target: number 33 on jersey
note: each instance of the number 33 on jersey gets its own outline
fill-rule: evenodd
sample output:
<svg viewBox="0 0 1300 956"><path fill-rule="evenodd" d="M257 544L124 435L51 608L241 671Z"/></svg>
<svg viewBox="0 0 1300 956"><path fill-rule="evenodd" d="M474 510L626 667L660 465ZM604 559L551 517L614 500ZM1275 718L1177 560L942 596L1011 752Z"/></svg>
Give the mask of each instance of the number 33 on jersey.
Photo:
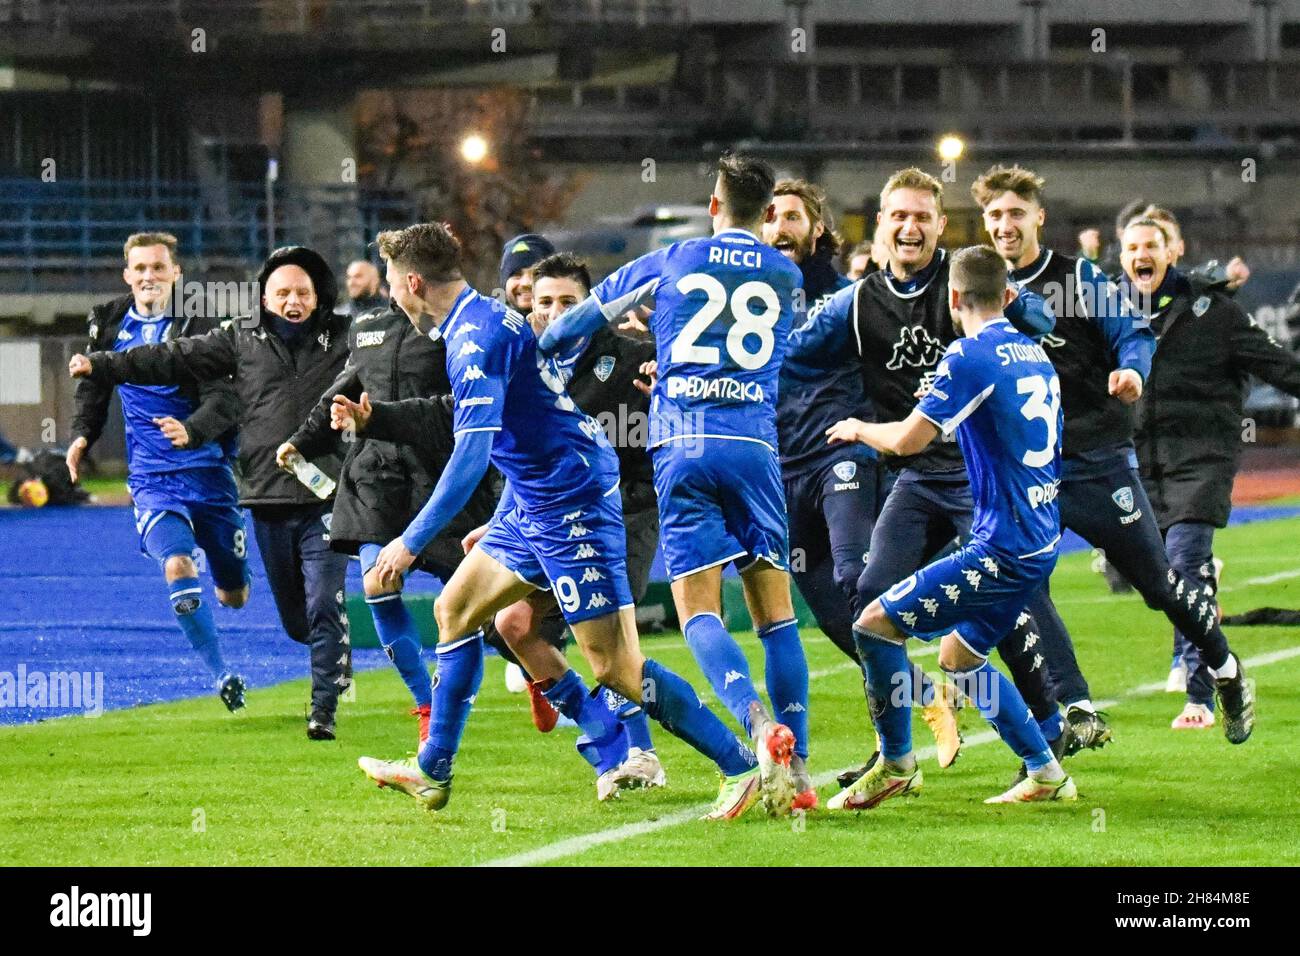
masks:
<svg viewBox="0 0 1300 956"><path fill-rule="evenodd" d="M956 434L970 478L975 509L972 538L982 538L1013 557L1026 557L1051 548L1060 535L1056 498L1060 475L1062 420L1059 379L1044 350L1001 318L986 324L976 335L952 342L937 368L931 391L917 403L917 410L947 435Z"/></svg>
<svg viewBox="0 0 1300 956"><path fill-rule="evenodd" d="M727 229L707 239L688 240L644 256L614 272L592 291L608 318L654 299L655 307L651 328L657 343L658 378L651 404L650 447L684 439L719 437L757 440L776 450L775 406L778 376L792 322L796 290L802 286L801 272L783 255L743 229Z"/></svg>

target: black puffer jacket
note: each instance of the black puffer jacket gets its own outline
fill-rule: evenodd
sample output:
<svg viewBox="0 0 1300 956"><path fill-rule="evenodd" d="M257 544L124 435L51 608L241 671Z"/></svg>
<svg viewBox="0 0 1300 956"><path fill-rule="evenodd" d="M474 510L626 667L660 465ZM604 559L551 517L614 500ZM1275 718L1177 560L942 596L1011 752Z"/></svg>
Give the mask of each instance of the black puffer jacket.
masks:
<svg viewBox="0 0 1300 956"><path fill-rule="evenodd" d="M241 407L237 392L229 378L217 378L195 385L183 385L180 393L194 405L194 411L183 421L189 436L188 448L197 448L210 441L219 441L230 449L236 439ZM105 425L112 396L112 384L95 378L87 378L78 381L75 393L76 406L72 426L72 438L85 437L89 446L93 446L100 436ZM88 341L86 353L112 349L123 320L134 299L131 295L125 295L93 307L88 317ZM218 327L218 319L201 316L181 316L172 322L167 331L167 340L184 336L204 334Z"/></svg>
<svg viewBox="0 0 1300 956"><path fill-rule="evenodd" d="M592 335L591 340L574 364L567 388L570 396L582 411L598 421L604 428L619 457L621 480L624 489L644 487L650 491L650 506L654 507L653 488L653 469L650 456L646 449L649 415L649 397L640 392L633 383L639 378L641 364L655 359L655 344L651 341L641 341L618 333L608 326L602 326Z"/></svg>
<svg viewBox="0 0 1300 956"><path fill-rule="evenodd" d="M1158 340L1150 376L1137 409L1136 445L1144 484L1162 529L1181 521L1203 521L1223 528L1229 517L1231 492L1243 444L1248 438L1249 423L1243 422L1243 403L1248 377L1253 375L1293 395L1300 395L1300 357L1281 346L1215 283L1192 274L1178 283L1174 300L1151 321Z"/></svg>
<svg viewBox="0 0 1300 956"><path fill-rule="evenodd" d="M363 543L386 544L400 535L430 495L454 447L451 410L438 403L433 410L443 431L428 447L391 443L372 438L366 430L345 444L348 453L338 482L330 528L332 549L354 555ZM331 452L338 436L330 427L330 404L337 393L358 401L363 391L376 403L451 393L445 367L445 343L419 334L399 309L385 307L357 315L348 333L350 352L348 363L298 430L288 440L308 459ZM495 502L486 476L466 507L430 545L421 556L425 563L445 567L459 562L461 537L490 518Z"/></svg>
<svg viewBox="0 0 1300 956"><path fill-rule="evenodd" d="M312 277L318 307L306 321L313 324L302 343L292 348L271 330L260 303L253 315L225 323L222 327L203 335L179 338L159 345L141 346L122 353L102 351L91 354L92 378L97 383L195 384L231 376L243 405L239 459L241 503L246 506L318 504L318 499L292 475L277 467L275 452L307 417L345 365L348 354L348 316L333 314L338 289L333 272L317 253L303 247L286 247L276 250L265 262L258 277L261 288L274 270L289 263L300 266ZM335 448L312 459L331 476L339 475L342 449Z"/></svg>

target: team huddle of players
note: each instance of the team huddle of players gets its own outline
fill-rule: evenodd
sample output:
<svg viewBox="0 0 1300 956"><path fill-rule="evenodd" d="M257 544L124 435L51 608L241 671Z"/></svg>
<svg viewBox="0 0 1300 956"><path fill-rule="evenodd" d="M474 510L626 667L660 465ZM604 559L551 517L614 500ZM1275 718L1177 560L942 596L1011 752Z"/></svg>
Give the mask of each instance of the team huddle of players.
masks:
<svg viewBox="0 0 1300 956"><path fill-rule="evenodd" d="M734 819L759 802L773 816L818 806L809 766L809 676L791 594L792 577L826 635L862 669L877 751L863 768L844 775L828 809L867 809L923 786L911 738L913 702L921 704L943 767L958 756L957 700L968 698L1022 762L1012 786L986 802L1070 800L1078 793L1061 760L1110 740L1048 589L1063 527L1089 540L1171 621L1195 662L1231 743L1244 743L1254 726L1253 688L1219 625L1212 570L1173 568L1137 468L1132 407L1151 378L1157 338L1180 308L1199 319L1220 291L1201 293L1170 267L1167 228L1141 216L1121 236L1128 280L1115 285L1086 261L1039 248L1042 179L1019 167L990 169L973 187L993 243L948 254L937 246L944 224L941 183L918 169L899 170L883 187L876 240L886 262L856 283L837 274L820 192L802 181L777 181L766 162L731 154L722 158L709 206L713 236L676 243L630 262L596 285L576 256L539 254L537 237L523 237L505 251L529 265L501 275L516 309L471 288L461 275L459 242L443 224L420 224L378 236L393 308L360 315L347 333L351 359L296 432L281 435L272 457L285 470L316 456L328 427L350 438L331 529L335 545L359 554L378 635L413 694L421 726L419 754L405 760L360 759L367 776L437 811L450 800L454 761L482 678L485 640L496 644L526 673L536 713L552 708L579 725L578 751L595 769L599 798L665 782L649 730L651 719L714 762L723 781L707 820ZM312 275L290 262L263 276L268 328L219 330L192 340L162 337L73 358L71 371L89 383L145 386L229 378L240 391L259 343L317 315ZM715 695L744 731L738 737L683 678L641 652L635 615L656 543L661 546L685 640ZM439 575L437 673L430 682L401 589L416 567ZM734 563L764 652L765 702L722 615L722 572ZM193 545L197 515L156 500L143 514L142 548L166 562ZM389 489L372 505L361 485L401 450L433 465L417 496ZM644 447L614 449L599 418L639 401L649 420ZM339 535L339 511L398 513L400 533ZM939 641L937 682L908 661L906 638ZM390 371L417 354L438 373L410 389ZM561 653L567 624L599 687L590 689ZM223 699L243 705L243 682L215 662ZM180 512L173 546L158 546L154 515ZM201 339L226 335L222 361L203 362ZM505 479L493 511L488 487L495 472ZM187 598L198 580L167 573ZM997 647L1010 679L987 660Z"/></svg>

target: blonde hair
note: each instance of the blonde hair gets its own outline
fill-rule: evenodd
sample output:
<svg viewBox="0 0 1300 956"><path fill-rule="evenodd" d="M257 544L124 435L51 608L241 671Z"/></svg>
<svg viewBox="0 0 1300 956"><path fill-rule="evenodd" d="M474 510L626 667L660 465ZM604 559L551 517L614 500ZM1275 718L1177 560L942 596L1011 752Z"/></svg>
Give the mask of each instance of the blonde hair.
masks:
<svg viewBox="0 0 1300 956"><path fill-rule="evenodd" d="M173 264L178 264L177 252L178 240L174 235L164 232L142 232L129 235L125 241L123 248L124 261L129 261L129 252L135 248L148 247L159 245L166 247Z"/></svg>
<svg viewBox="0 0 1300 956"><path fill-rule="evenodd" d="M889 178L880 193L880 205L883 207L889 194L899 189L909 189L930 192L934 197L937 208L942 214L943 205L942 201L943 187L938 179L916 167L909 167L895 172Z"/></svg>

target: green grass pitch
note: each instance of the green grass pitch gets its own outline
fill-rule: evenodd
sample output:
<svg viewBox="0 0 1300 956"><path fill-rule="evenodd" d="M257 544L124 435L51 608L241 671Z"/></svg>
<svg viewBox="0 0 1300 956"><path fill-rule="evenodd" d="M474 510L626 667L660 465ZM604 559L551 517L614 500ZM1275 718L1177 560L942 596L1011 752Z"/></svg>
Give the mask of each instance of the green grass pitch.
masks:
<svg viewBox="0 0 1300 956"><path fill-rule="evenodd" d="M21 865L467 865L488 863L682 865L1271 865L1300 863L1295 804L1300 778L1300 628L1230 628L1229 635L1257 683L1259 723L1247 745L1230 747L1219 730L1175 732L1168 728L1183 699L1161 692L1170 650L1169 626L1135 597L1111 598L1083 554L1062 560L1053 587L1097 699L1107 701L1116 741L1066 763L1081 789L1077 804L987 808L980 800L1006 787L1017 762L969 708L961 716L968 744L954 767L943 772L925 755L925 788L919 799L891 801L868 813L770 820L755 812L730 825L707 824L693 819L716 792L716 777L705 761L662 730L655 734L670 779L668 788L597 804L591 772L575 753L572 729L539 736L530 725L525 698L504 691L501 660L492 657L459 757L452 802L437 816L420 812L408 797L375 788L355 767L358 755L400 756L414 746L415 725L404 686L389 669L359 675L357 699L340 710L340 741L312 744L302 734L306 680L250 691L246 714L228 716L215 697L0 729L0 803L5 863ZM818 631L804 632L811 670L812 770L822 781L822 803L834 792L832 772L862 761L870 747L870 731L855 670ZM1222 598L1228 613L1264 605L1300 607L1300 518L1232 528L1219 534L1217 552L1227 561ZM703 680L678 635L648 639L647 651L703 687ZM757 639L741 636L758 676L763 666ZM918 716L914 737L921 748L931 741ZM936 659L923 653L918 659L933 673Z"/></svg>

